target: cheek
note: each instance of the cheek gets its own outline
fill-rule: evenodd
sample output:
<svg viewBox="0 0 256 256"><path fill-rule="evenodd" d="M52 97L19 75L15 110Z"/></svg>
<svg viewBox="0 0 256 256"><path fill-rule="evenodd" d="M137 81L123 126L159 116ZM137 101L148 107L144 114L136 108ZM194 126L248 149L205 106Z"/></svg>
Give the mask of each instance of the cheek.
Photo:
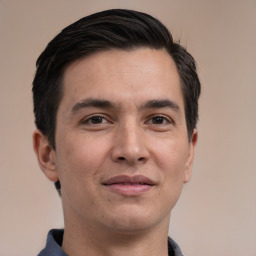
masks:
<svg viewBox="0 0 256 256"><path fill-rule="evenodd" d="M98 144L86 139L81 136L79 139L70 137L64 140L58 145L60 150L58 151L57 160L57 167L59 175L61 185L62 189L62 199L64 203L78 212L83 211L83 205L91 206L95 203L89 195L98 193L95 188L95 184L99 183L99 178L102 162L104 147ZM87 202L82 205L81 201Z"/></svg>
<svg viewBox="0 0 256 256"><path fill-rule="evenodd" d="M57 157L57 166L60 177L60 179L67 179L70 183L70 180L77 183L81 183L87 182L92 179L96 178L105 158L106 150L105 143L99 143L99 141L90 139L83 136L69 136L69 138L59 143L59 149Z"/></svg>
<svg viewBox="0 0 256 256"><path fill-rule="evenodd" d="M168 138L163 141L159 141L157 144L155 140L154 151L153 155L154 154L156 158L156 162L166 171L169 173L170 171L175 173L176 172L180 173L184 170L188 155L188 144L184 139L182 140Z"/></svg>
<svg viewBox="0 0 256 256"><path fill-rule="evenodd" d="M180 141L171 140L164 144L158 146L159 150L157 152L157 159L156 161L162 171L161 173L164 186L166 193L180 193L183 186L184 177L186 169L186 165L188 157L188 148L187 150L188 145L186 142Z"/></svg>

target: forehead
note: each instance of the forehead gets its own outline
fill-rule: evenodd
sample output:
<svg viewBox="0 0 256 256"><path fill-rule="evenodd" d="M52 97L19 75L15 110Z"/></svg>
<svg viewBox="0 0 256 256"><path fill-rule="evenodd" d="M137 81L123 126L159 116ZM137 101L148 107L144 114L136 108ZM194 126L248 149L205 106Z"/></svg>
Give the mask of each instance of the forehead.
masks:
<svg viewBox="0 0 256 256"><path fill-rule="evenodd" d="M70 64L66 69L63 76L63 98L61 103L69 101L79 101L86 97L111 98L116 100L121 99L137 100L139 99L156 97L160 98L164 98L168 95L182 100L182 95L179 76L177 70L176 65L171 57L166 50L157 50L146 48L140 48L131 50L118 50L114 49L96 53Z"/></svg>

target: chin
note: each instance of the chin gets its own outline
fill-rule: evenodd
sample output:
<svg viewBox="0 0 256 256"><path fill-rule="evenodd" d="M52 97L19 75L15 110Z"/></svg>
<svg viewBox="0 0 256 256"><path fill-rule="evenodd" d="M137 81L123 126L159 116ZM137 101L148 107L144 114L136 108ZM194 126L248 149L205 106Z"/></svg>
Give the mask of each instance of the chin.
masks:
<svg viewBox="0 0 256 256"><path fill-rule="evenodd" d="M170 217L170 213L167 213L165 217L156 215L155 212L153 213L149 211L144 210L129 209L123 210L121 215L120 212L114 216L109 216L109 221L108 226L112 229L118 233L127 234L127 235L138 234L138 233L147 231L157 226L162 222L168 221L169 222Z"/></svg>

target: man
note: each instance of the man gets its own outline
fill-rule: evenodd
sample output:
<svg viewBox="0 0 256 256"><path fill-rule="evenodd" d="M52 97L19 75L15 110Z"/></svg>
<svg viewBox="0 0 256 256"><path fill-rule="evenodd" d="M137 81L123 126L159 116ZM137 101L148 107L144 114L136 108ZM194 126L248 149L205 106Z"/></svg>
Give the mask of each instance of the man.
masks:
<svg viewBox="0 0 256 256"><path fill-rule="evenodd" d="M198 113L198 99L200 92L200 84L197 74L194 59L184 48L174 42L171 35L161 22L146 14L128 10L107 10L84 18L67 27L50 42L37 61L37 69L33 85L35 121L37 128L33 135L34 147L40 167L49 180L53 181L60 190L63 206L65 230L51 230L48 235L46 247L39 255L73 256L82 255L129 255L150 255L155 256L182 255L178 246L168 235L170 214L180 195L183 184L189 182L197 137L196 125Z"/></svg>

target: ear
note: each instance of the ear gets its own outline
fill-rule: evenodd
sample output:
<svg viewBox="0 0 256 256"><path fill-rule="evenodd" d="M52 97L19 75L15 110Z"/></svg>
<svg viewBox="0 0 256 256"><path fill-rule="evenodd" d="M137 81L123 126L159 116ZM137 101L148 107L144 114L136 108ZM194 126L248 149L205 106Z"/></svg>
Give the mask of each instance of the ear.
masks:
<svg viewBox="0 0 256 256"><path fill-rule="evenodd" d="M191 139L191 141L189 143L188 158L185 166L184 183L186 183L190 180L192 173L192 167L194 159L194 155L195 147L197 142L198 134L196 129L194 129Z"/></svg>
<svg viewBox="0 0 256 256"><path fill-rule="evenodd" d="M56 155L55 151L51 146L49 142L47 137L40 131L36 129L33 133L33 145L34 151L37 157L38 162L41 169L50 181L58 181L59 179L58 174L56 168Z"/></svg>

